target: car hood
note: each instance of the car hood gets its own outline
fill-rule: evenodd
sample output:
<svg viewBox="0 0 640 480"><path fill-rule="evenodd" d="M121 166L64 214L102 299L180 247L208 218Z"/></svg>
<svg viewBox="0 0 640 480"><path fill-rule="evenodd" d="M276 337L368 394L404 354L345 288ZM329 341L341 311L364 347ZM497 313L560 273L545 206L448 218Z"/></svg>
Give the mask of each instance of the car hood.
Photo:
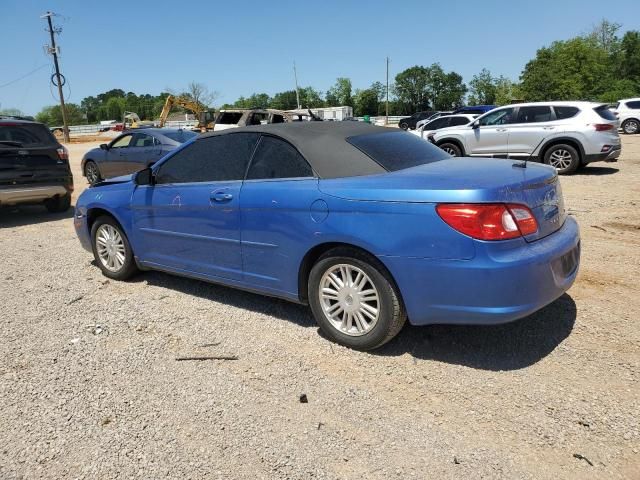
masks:
<svg viewBox="0 0 640 480"><path fill-rule="evenodd" d="M97 183L89 188L97 188L110 185L126 183L131 183L135 174L126 175L105 179Z"/></svg>

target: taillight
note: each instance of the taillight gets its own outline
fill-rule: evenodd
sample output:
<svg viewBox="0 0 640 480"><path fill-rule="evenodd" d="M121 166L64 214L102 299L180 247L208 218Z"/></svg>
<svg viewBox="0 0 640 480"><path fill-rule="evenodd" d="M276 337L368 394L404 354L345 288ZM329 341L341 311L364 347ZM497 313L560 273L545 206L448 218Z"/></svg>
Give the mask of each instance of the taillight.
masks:
<svg viewBox="0 0 640 480"><path fill-rule="evenodd" d="M537 231L537 223L530 209L524 205L514 204L439 204L436 208L438 214L448 225L461 233L480 240L505 240L531 234Z"/></svg>
<svg viewBox="0 0 640 480"><path fill-rule="evenodd" d="M614 125L610 124L594 124L594 127L596 131L606 131L614 129Z"/></svg>
<svg viewBox="0 0 640 480"><path fill-rule="evenodd" d="M68 150L63 146L56 150L59 158L61 160L67 160L67 162L69 158L68 151Z"/></svg>

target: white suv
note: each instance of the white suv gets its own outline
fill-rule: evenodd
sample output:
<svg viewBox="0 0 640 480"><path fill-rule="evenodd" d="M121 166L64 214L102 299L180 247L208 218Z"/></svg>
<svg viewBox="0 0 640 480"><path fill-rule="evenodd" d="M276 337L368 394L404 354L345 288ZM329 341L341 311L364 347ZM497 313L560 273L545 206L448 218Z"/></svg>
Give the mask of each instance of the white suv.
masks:
<svg viewBox="0 0 640 480"><path fill-rule="evenodd" d="M497 108L479 117L469 125L445 128L429 134L428 139L453 156L472 156L539 160L556 168L559 174L573 173L579 167L595 161L616 161L621 152L621 142L617 130L619 123L614 113L604 104L585 102L541 102L518 104Z"/></svg>
<svg viewBox="0 0 640 480"><path fill-rule="evenodd" d="M626 134L635 134L640 133L640 98L634 98L632 99L620 100L614 110L617 114L621 125L622 131Z"/></svg>

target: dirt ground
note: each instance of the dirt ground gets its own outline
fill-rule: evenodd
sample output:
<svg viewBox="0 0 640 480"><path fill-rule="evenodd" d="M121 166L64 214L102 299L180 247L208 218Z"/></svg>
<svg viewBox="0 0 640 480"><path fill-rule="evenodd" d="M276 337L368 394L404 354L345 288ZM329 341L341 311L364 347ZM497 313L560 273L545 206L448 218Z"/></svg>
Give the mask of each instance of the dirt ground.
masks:
<svg viewBox="0 0 640 480"><path fill-rule="evenodd" d="M95 478L346 479L458 479L462 478L535 479L640 479L640 247L640 136L623 138L623 155L617 164L593 164L574 176L561 178L567 206L580 224L583 244L581 270L575 286L554 304L521 321L494 327L434 326L419 328L407 326L397 339L376 352L360 353L334 345L321 337L306 307L160 273L144 273L125 284L105 279L76 239L70 214L49 216L40 206L0 211L0 357L0 478ZM82 153L95 144L70 144L77 194L86 186L78 168ZM237 355L237 361L175 361L176 356L194 354ZM309 403L299 402L304 392Z"/></svg>

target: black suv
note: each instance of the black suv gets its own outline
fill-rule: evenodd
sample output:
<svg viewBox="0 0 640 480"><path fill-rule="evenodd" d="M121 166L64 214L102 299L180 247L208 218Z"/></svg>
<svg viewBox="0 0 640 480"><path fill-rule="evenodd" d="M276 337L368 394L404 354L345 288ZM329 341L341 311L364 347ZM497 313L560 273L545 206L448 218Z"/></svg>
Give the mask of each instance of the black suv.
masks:
<svg viewBox="0 0 640 480"><path fill-rule="evenodd" d="M22 204L35 204L42 203L51 212L62 212L70 209L73 187L73 179L69 163L67 149L60 144L44 124L26 120L0 116L0 206Z"/></svg>
<svg viewBox="0 0 640 480"><path fill-rule="evenodd" d="M403 118L399 121L398 125L401 129L406 130L410 129L411 130L415 129L417 122L426 119L430 117L436 113L435 111L421 111L423 112L418 112L409 117Z"/></svg>

